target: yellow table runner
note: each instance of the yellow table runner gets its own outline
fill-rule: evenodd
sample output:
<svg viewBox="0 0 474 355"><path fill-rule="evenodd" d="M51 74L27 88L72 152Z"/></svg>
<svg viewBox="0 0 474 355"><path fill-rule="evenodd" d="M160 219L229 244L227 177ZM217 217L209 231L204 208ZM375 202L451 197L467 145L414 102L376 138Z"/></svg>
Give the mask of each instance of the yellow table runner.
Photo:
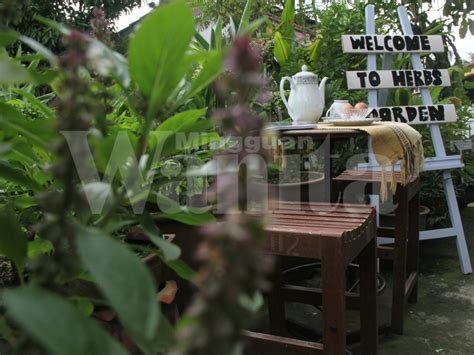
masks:
<svg viewBox="0 0 474 355"><path fill-rule="evenodd" d="M351 129L363 131L370 135L372 142L372 148L376 159L382 169L382 173L381 190L380 195L383 202L387 199L387 179L386 174L388 165L391 169L391 190L395 194L397 183L395 179L394 166L400 160L400 165L401 185L406 185L413 177L418 176L423 164L424 158L424 154L421 134L409 125L403 123L387 122L377 122L370 125L364 126L335 126L331 124L318 125L318 129L343 130Z"/></svg>

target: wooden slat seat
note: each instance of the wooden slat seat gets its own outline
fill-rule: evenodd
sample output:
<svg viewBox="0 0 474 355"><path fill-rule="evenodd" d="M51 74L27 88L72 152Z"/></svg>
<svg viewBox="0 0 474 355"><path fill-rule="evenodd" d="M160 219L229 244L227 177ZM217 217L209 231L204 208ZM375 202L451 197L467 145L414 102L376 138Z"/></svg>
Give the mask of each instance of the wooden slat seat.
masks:
<svg viewBox="0 0 474 355"><path fill-rule="evenodd" d="M346 326L345 322L346 298L346 277L345 272L348 265L355 257L359 256L361 276L360 311L361 323L361 341L364 354L375 354L377 339L376 310L376 246L375 242L376 228L375 211L373 207L364 205L340 205L325 203L309 203L278 201L266 216L266 237L262 252L282 256L292 256L321 259L322 269L322 289L302 287L292 288L283 284L281 273L275 272L273 289L269 296L270 334L248 332L244 333L253 349L260 354L346 354ZM322 344L307 342L289 338L285 326L285 318L284 301L289 300L310 304L322 303L324 324Z"/></svg>

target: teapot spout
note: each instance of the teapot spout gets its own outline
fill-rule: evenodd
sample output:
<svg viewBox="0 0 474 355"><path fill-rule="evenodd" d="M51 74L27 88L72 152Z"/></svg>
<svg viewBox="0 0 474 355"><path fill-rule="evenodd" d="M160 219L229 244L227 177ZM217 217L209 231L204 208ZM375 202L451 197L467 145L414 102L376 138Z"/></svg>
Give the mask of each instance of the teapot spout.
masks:
<svg viewBox="0 0 474 355"><path fill-rule="evenodd" d="M328 79L329 78L325 77L321 80L319 87L319 90L320 96L324 107L325 103L325 86L326 82Z"/></svg>

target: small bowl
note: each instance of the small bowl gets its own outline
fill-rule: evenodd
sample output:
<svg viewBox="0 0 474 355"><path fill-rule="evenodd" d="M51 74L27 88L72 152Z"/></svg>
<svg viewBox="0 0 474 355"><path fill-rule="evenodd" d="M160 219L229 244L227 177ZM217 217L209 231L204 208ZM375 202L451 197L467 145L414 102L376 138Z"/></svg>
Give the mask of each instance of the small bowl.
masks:
<svg viewBox="0 0 474 355"><path fill-rule="evenodd" d="M341 112L337 112L336 115L338 119L347 120L358 120L366 118L367 115L371 112L371 108L367 108L365 109L353 109L345 110Z"/></svg>

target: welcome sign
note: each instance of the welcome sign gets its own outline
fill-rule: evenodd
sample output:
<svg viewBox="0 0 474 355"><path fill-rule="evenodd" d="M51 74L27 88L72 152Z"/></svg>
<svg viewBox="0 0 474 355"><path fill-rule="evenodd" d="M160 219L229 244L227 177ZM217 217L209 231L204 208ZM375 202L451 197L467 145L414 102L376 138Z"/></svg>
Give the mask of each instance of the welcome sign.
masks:
<svg viewBox="0 0 474 355"><path fill-rule="evenodd" d="M409 53L438 52L444 52L444 44L441 36L437 35L420 35L416 36L398 35L343 35L342 38L343 53Z"/></svg>

